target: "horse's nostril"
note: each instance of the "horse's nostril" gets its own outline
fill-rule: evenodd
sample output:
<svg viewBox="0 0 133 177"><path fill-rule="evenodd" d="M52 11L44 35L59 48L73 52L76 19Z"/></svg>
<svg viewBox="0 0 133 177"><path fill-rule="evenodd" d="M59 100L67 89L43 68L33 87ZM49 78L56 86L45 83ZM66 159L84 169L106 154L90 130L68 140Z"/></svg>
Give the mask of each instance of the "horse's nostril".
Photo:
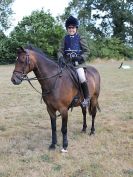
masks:
<svg viewBox="0 0 133 177"><path fill-rule="evenodd" d="M14 85L18 85L21 84L22 80L19 79L15 77L13 77L12 76L11 81Z"/></svg>
<svg viewBox="0 0 133 177"><path fill-rule="evenodd" d="M11 80L13 84L15 83L15 79L12 78Z"/></svg>
<svg viewBox="0 0 133 177"><path fill-rule="evenodd" d="M14 77L12 77L11 80L12 83L15 84L16 84L16 81Z"/></svg>

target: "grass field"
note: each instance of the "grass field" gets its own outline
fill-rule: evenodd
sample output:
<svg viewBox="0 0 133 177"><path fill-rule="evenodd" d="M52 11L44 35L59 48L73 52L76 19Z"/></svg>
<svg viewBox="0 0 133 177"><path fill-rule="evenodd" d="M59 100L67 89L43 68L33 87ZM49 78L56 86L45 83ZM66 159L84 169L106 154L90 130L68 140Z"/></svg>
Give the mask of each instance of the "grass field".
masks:
<svg viewBox="0 0 133 177"><path fill-rule="evenodd" d="M100 61L92 63L99 71L102 79L101 86L101 92L99 101L102 112L97 114L96 121L96 132L95 136L89 136L91 120L89 114L87 119L88 125L87 133L85 134L80 133L82 126L82 116L80 108L75 108L73 112L69 112L68 131L69 148L67 154L60 153L62 142L62 136L60 131L61 127L61 120L60 117L57 121L58 148L54 151L49 151L48 147L51 141L51 134L50 121L44 104L40 104L40 95L33 90L29 84L25 82L18 86L13 85L10 80L14 66L0 66L0 145L0 177L132 177L133 175L133 62L125 62L126 64L130 64L132 68L128 70L117 69L120 63L115 61L105 62ZM39 89L41 89L39 85L35 80L34 85Z"/></svg>

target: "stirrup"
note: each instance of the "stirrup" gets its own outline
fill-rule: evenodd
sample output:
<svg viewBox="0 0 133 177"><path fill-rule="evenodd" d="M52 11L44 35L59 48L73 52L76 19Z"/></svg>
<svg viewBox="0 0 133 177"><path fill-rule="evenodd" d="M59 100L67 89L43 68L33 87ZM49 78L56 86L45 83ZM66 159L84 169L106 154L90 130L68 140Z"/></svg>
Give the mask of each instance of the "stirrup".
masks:
<svg viewBox="0 0 133 177"><path fill-rule="evenodd" d="M82 103L81 103L83 107L88 107L90 103L90 98L85 98L87 99L84 99Z"/></svg>

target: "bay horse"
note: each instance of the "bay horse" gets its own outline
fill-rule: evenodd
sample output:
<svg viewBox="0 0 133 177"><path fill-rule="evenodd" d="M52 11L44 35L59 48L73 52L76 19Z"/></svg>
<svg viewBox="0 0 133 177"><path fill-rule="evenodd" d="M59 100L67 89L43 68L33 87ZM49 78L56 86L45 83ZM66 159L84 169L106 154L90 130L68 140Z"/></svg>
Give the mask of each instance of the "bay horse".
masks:
<svg viewBox="0 0 133 177"><path fill-rule="evenodd" d="M79 92L79 91L69 75L68 69L61 69L58 64L54 61L48 58L43 52L36 48L30 46L25 48L20 47L17 51L17 59L15 64L15 68L12 75L11 80L13 84L18 85L22 82L29 72L33 71L35 75L41 86L42 92L42 97L46 105L47 110L51 120L52 138L52 142L48 149L55 149L57 144L56 125L56 112L58 111L62 118L62 125L61 130L63 137L63 148L62 152L66 150L67 151L68 144L67 133L68 112L68 108L71 104L74 98ZM87 127L86 120L86 114L88 108L89 113L92 117L92 123L91 130L90 134L94 134L95 130L94 124L95 116L96 118L97 109L100 110L98 102L98 99L100 91L100 77L99 73L95 68L91 66L86 66L86 77L88 85L91 100L90 101L90 105L86 108L82 107L81 101L83 101L83 96L81 93L78 101L75 106L80 106L82 110L83 118L83 126L82 131L85 132Z"/></svg>

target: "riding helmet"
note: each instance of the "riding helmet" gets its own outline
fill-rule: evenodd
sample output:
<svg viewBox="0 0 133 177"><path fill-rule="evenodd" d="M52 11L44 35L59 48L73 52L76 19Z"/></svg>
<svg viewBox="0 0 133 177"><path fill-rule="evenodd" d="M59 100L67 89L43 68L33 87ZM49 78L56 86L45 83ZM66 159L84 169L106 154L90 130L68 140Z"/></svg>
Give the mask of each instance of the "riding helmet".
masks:
<svg viewBox="0 0 133 177"><path fill-rule="evenodd" d="M79 22L78 21L75 17L71 16L66 20L65 25L66 29L67 28L71 25L74 26L76 26L77 29L79 25Z"/></svg>

